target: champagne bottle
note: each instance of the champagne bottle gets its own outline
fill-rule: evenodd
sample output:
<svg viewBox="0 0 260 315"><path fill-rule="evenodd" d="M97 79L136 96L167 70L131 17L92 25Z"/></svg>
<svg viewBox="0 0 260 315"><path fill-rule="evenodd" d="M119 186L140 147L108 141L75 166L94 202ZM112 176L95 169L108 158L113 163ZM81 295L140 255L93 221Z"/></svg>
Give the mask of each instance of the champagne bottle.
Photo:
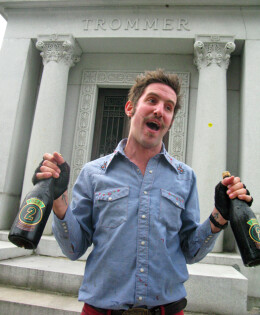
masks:
<svg viewBox="0 0 260 315"><path fill-rule="evenodd" d="M50 178L48 179L40 180L26 196L24 200L14 221L8 236L9 240L18 247L22 247L26 249L36 249L41 237L49 216L52 209L53 201L54 178Z"/></svg>
<svg viewBox="0 0 260 315"><path fill-rule="evenodd" d="M236 198L230 201L230 224L238 246L243 262L246 267L250 267L260 265L260 228L259 223L254 213L245 201ZM223 172L223 178L231 176L229 172Z"/></svg>

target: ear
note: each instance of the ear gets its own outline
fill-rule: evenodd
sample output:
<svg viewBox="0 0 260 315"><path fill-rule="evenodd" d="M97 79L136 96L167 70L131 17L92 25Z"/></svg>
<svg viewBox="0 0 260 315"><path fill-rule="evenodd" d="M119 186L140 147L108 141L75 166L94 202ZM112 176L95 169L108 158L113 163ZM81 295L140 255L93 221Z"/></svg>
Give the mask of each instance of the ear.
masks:
<svg viewBox="0 0 260 315"><path fill-rule="evenodd" d="M125 106L125 112L128 117L132 117L134 108L132 103L131 101L127 101L126 105Z"/></svg>

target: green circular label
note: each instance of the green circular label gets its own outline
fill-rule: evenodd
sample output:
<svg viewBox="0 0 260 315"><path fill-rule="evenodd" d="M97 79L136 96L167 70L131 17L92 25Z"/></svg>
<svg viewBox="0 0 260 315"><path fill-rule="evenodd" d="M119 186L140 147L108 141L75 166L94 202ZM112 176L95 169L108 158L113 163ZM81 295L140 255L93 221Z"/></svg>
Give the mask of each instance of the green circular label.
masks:
<svg viewBox="0 0 260 315"><path fill-rule="evenodd" d="M42 210L40 206L36 204L27 204L21 209L19 217L21 222L22 222L28 225L35 225L39 223L41 221L42 217Z"/></svg>
<svg viewBox="0 0 260 315"><path fill-rule="evenodd" d="M259 224L255 224L251 226L249 230L250 237L255 241L255 242L260 243L260 228Z"/></svg>

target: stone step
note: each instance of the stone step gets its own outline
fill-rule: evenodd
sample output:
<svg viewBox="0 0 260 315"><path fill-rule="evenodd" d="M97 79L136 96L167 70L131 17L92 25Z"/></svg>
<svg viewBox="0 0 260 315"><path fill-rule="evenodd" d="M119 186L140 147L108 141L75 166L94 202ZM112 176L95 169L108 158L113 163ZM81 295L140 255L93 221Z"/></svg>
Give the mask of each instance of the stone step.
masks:
<svg viewBox="0 0 260 315"><path fill-rule="evenodd" d="M30 255L34 252L32 250L28 250L21 248L17 247L8 240L8 237L9 231L5 230L1 230L0 233L0 260L4 260L17 257L26 256Z"/></svg>
<svg viewBox="0 0 260 315"><path fill-rule="evenodd" d="M242 274L248 279L248 296L254 298L260 299L260 265L256 267L245 267L242 261L240 254L230 253L210 253L200 262L203 263L208 264L221 265L232 266Z"/></svg>
<svg viewBox="0 0 260 315"><path fill-rule="evenodd" d="M35 251L36 254L41 255L49 256L54 257L65 257L65 256L62 252L54 236L53 235L47 236L48 235L43 235ZM86 253L78 260L85 261L92 250L92 247L89 247L86 252Z"/></svg>
<svg viewBox="0 0 260 315"><path fill-rule="evenodd" d="M67 315L79 315L81 312L84 303L77 301L76 297L65 296L61 296L53 294L49 294L45 292L38 292L8 287L4 287L0 286L0 314L3 315ZM185 311L185 315L215 315L212 313L201 313Z"/></svg>
<svg viewBox="0 0 260 315"><path fill-rule="evenodd" d="M31 255L32 253L32 251L21 248L16 247L15 245L7 241L0 241L0 261L12 258L18 257Z"/></svg>
<svg viewBox="0 0 260 315"><path fill-rule="evenodd" d="M199 263L192 265L188 265L190 277L185 286L187 291L188 299L187 311L191 311L209 313L209 314L216 313L216 314L241 315L247 314L247 290L248 280L239 272L231 266L227 266L208 264Z"/></svg>
<svg viewBox="0 0 260 315"><path fill-rule="evenodd" d="M57 258L45 256L31 255L31 256L0 261L0 284L11 286L21 287L33 290L41 290L58 293L72 295L78 295L78 290L81 284L84 271L85 262L79 261L71 261L65 258Z"/></svg>
<svg viewBox="0 0 260 315"><path fill-rule="evenodd" d="M187 311L206 313L228 314L229 315L236 314L242 315L247 313L247 280L244 276L231 266L224 266L209 264L195 264L188 266L190 277L185 286L188 294L188 300ZM0 261L0 281L1 285L21 287L37 291L41 290L58 293L72 295L77 295L83 276L85 264L83 261L70 261L64 258L57 258L44 256L32 255L31 256Z"/></svg>
<svg viewBox="0 0 260 315"><path fill-rule="evenodd" d="M8 238L9 230L0 230L0 241L8 241Z"/></svg>
<svg viewBox="0 0 260 315"><path fill-rule="evenodd" d="M51 256L52 257L65 257L65 256L62 252L54 236L52 235L43 235L35 251L34 252L39 255ZM8 244L12 244L8 239L9 230L0 230L0 241L8 242L10 243ZM85 261L92 250L91 246L87 251L79 260ZM16 247L19 253L23 251L26 255L29 255L33 252L31 251L26 250ZM1 258L1 252L0 254L0 259L9 259L7 258ZM14 257L18 257L21 255L16 255L18 256L12 256Z"/></svg>
<svg viewBox="0 0 260 315"><path fill-rule="evenodd" d="M76 297L65 296L43 292L38 292L8 287L4 286L0 286L0 314L3 315L66 315L79 315L81 312L83 306L83 302L78 302Z"/></svg>

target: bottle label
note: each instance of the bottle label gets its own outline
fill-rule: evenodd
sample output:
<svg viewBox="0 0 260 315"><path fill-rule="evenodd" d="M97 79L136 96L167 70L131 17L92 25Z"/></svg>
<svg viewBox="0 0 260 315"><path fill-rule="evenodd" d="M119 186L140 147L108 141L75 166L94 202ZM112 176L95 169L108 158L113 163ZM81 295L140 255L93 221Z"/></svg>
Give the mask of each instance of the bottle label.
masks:
<svg viewBox="0 0 260 315"><path fill-rule="evenodd" d="M43 213L43 209L45 208L45 204L40 200L36 198L31 198L27 200L26 199L26 204L21 210L19 216L19 227L24 226L26 230L31 230L30 227L32 228L39 223L42 219Z"/></svg>
<svg viewBox="0 0 260 315"><path fill-rule="evenodd" d="M246 223L250 226L249 230L249 234L251 238L255 243L256 241L256 245L260 250L260 227L257 219L254 218L250 220Z"/></svg>

